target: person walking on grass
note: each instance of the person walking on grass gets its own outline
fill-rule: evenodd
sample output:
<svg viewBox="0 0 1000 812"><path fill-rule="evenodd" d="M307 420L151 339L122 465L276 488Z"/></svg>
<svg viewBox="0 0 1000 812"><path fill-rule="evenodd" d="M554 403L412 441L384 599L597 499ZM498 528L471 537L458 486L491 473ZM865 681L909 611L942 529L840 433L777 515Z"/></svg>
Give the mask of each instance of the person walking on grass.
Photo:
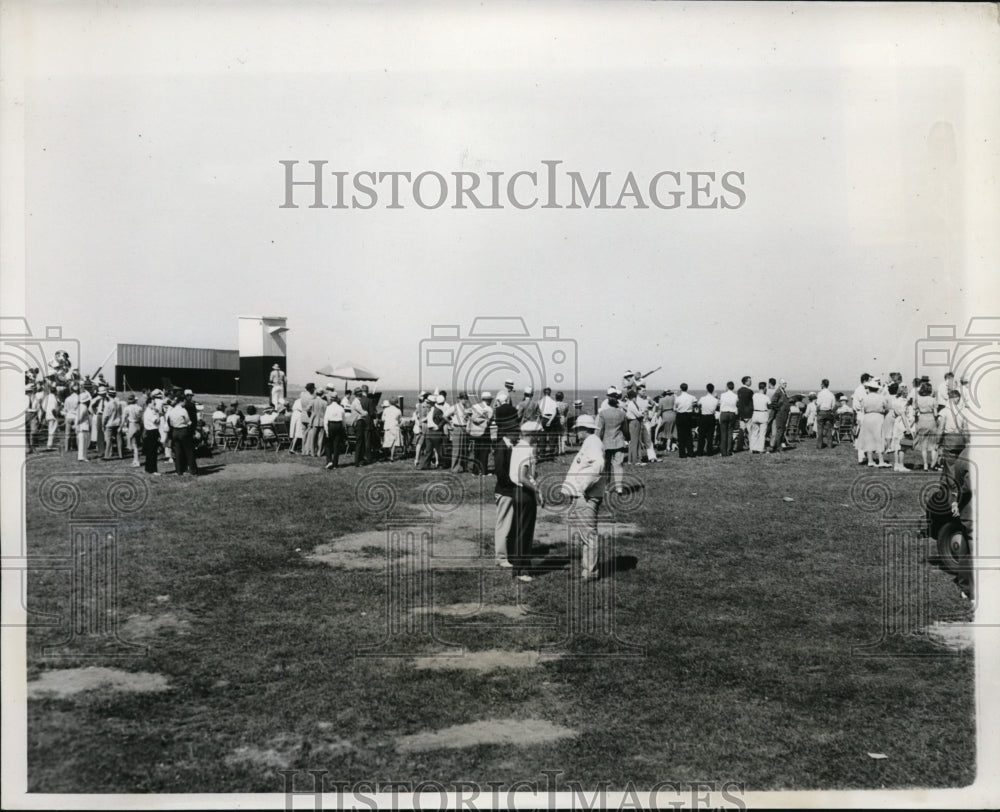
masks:
<svg viewBox="0 0 1000 812"><path fill-rule="evenodd" d="M579 543L581 547L581 579L586 580L596 580L600 574L600 549L597 517L605 490L605 456L603 443L596 434L597 422L589 415L581 415L576 422L577 429L585 434L585 438L566 475L560 490L572 500L568 517L574 543Z"/></svg>
<svg viewBox="0 0 1000 812"><path fill-rule="evenodd" d="M607 390L607 405L599 411L596 420L596 432L603 445L605 458L605 475L610 473L616 493L623 494L623 463L628 435L628 425L625 413L619 406L619 390L613 386Z"/></svg>
<svg viewBox="0 0 1000 812"><path fill-rule="evenodd" d="M538 421L529 421L521 425L521 438L511 451L510 478L514 487L512 544L508 548L508 559L512 566L514 577L523 582L533 581L531 573L531 553L534 537L537 509L544 506L543 498L539 490L536 469L537 458L536 445L543 428Z"/></svg>

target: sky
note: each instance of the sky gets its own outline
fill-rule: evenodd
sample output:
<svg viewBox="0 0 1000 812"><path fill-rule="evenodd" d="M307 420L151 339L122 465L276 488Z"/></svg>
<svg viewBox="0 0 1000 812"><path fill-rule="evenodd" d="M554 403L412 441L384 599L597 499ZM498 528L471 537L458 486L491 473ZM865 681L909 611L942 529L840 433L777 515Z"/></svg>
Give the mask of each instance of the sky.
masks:
<svg viewBox="0 0 1000 812"><path fill-rule="evenodd" d="M22 43L24 156L24 310L34 331L56 323L80 342L84 371L96 368L118 342L236 349L239 314L286 315L289 380L304 383L322 365L352 360L377 371L386 389L449 384L420 366L434 325L459 325L459 338L441 343L470 353L469 332L476 317L520 316L533 340L553 326L577 363L563 385L589 389L620 381L623 370L659 367L658 385L784 376L793 387L851 386L860 372L910 371L927 325L964 325L996 302L995 270L996 148L980 135L996 133L995 103L978 82L996 75L996 64L969 55L988 38L990 7L704 7L680 4L400 5L269 6L105 5L55 3L22 11L32 35ZM658 208L485 210L383 205L368 210L308 208L309 190L295 192L300 208L284 208L284 161L327 160L326 171L439 173L544 171L543 159L590 180L607 170L612 198L631 171L642 188L657 172L742 172L745 203L729 209Z"/></svg>

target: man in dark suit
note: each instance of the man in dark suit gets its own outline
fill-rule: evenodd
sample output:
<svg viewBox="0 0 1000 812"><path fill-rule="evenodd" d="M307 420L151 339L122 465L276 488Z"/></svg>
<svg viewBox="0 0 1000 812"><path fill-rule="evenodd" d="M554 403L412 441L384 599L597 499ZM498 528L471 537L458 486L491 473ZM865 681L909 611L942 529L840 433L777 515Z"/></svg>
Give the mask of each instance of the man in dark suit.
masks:
<svg viewBox="0 0 1000 812"><path fill-rule="evenodd" d="M781 451L784 443L784 437L791 406L791 401L786 391L787 381L781 379L771 398L771 409L774 416L770 451L774 453Z"/></svg>
<svg viewBox="0 0 1000 812"><path fill-rule="evenodd" d="M737 415L740 425L740 430L736 447L736 451L741 451L747 448L748 440L749 424L753 414L753 397L752 380L750 376L744 376L741 381L741 386L737 391Z"/></svg>

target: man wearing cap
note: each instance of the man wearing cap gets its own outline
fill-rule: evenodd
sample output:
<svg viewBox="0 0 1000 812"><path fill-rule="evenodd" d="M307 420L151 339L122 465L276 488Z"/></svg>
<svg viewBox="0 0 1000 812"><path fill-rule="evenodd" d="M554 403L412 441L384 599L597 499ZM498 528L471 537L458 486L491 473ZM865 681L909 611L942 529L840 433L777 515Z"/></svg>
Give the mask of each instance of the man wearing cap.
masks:
<svg viewBox="0 0 1000 812"><path fill-rule="evenodd" d="M694 443L692 433L695 423L695 417L694 408L697 401L688 391L688 386L685 382L680 384L680 393L676 396L674 405L676 416L676 421L678 452L679 458L689 458L695 456Z"/></svg>
<svg viewBox="0 0 1000 812"><path fill-rule="evenodd" d="M104 407L103 417L104 447L103 460L110 460L112 456L111 451L114 444L116 454L119 459L123 458L120 429L122 424L122 403L118 399L114 389L107 390L108 397Z"/></svg>
<svg viewBox="0 0 1000 812"><path fill-rule="evenodd" d="M269 377L269 382L271 390L271 397L270 401L272 405L277 406L279 400L284 397L286 379L285 374L278 364L274 364Z"/></svg>
<svg viewBox="0 0 1000 812"><path fill-rule="evenodd" d="M515 384L513 380L509 379L504 381L504 390L506 393L505 397L512 402L513 400L513 395L515 388ZM498 393L497 398L499 400L502 393Z"/></svg>
<svg viewBox="0 0 1000 812"><path fill-rule="evenodd" d="M596 421L596 433L603 445L605 462L605 476L610 470L616 492L621 494L623 490L623 463L628 436L628 428L626 414L618 405L619 391L613 386L607 390L607 405L599 411Z"/></svg>
<svg viewBox="0 0 1000 812"><path fill-rule="evenodd" d="M567 473L561 491L573 500L568 515L573 540L582 544L582 570L581 575L584 580L593 580L599 578L600 552L597 516L605 489L605 456L603 444L596 434L597 422L589 415L581 415L577 421L577 429L584 433L585 438Z"/></svg>

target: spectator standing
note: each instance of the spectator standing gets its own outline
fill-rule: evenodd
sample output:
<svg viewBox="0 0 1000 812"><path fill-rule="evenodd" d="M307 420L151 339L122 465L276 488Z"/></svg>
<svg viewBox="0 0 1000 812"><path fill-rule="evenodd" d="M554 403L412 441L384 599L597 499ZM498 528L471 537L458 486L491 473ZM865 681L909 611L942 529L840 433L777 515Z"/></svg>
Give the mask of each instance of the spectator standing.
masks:
<svg viewBox="0 0 1000 812"><path fill-rule="evenodd" d="M694 456L694 446L692 434L695 421L694 407L697 401L688 391L687 383L681 383L680 391L675 400L676 423L678 450L678 457L683 458L689 458Z"/></svg>
<svg viewBox="0 0 1000 812"><path fill-rule="evenodd" d="M121 401L117 398L117 394L114 389L108 389L108 398L105 404L103 417L105 438L103 459L110 460L112 455L112 445L114 445L116 455L119 459L123 459L123 454L120 429L122 425L123 409Z"/></svg>
<svg viewBox="0 0 1000 812"><path fill-rule="evenodd" d="M738 406L737 410L740 427L736 448L737 452L744 450L749 446L749 438L750 424L754 413L752 381L751 376L744 376L741 380L741 385L737 392Z"/></svg>
<svg viewBox="0 0 1000 812"><path fill-rule="evenodd" d="M733 432L738 430L739 408L739 401L733 380L726 383L726 390L719 396L719 414L720 444L721 456L727 457L733 454Z"/></svg>
<svg viewBox="0 0 1000 812"><path fill-rule="evenodd" d="M712 456L715 452L714 440L717 423L716 413L719 407L719 400L714 394L715 388L713 383L707 383L706 388L706 394L698 400L700 411L698 419L698 435L697 456Z"/></svg>
<svg viewBox="0 0 1000 812"><path fill-rule="evenodd" d="M669 453L675 444L674 441L676 437L676 425L675 396L672 390L667 390L661 395L660 404L660 426L658 432L658 437L662 437L665 453Z"/></svg>
<svg viewBox="0 0 1000 812"><path fill-rule="evenodd" d="M604 475L605 457L603 443L596 435L597 423L590 415L581 415L576 425L586 436L566 475L561 491L572 499L568 517L573 539L581 544L582 556L582 580L598 579L600 572L600 548L597 517L605 490L605 479Z"/></svg>
<svg viewBox="0 0 1000 812"><path fill-rule="evenodd" d="M511 457L514 446L519 440L520 430L515 407L505 400L497 408L498 413L503 409L509 412L505 417L505 430L499 432L494 454L494 472L496 480L494 494L497 512L494 533L494 552L497 566L505 568L514 567L508 558L508 551L514 547L513 535L514 487L511 477Z"/></svg>
<svg viewBox="0 0 1000 812"><path fill-rule="evenodd" d="M542 429L540 422L530 421L521 425L521 438L511 451L510 478L514 486L512 544L508 549L508 559L513 567L513 576L522 581L531 582L531 559L537 508L544 505L536 477L536 441Z"/></svg>
<svg viewBox="0 0 1000 812"><path fill-rule="evenodd" d="M931 382L921 380L914 402L915 415L914 442L914 449L920 452L924 471L937 466L937 404L932 392Z"/></svg>
<svg viewBox="0 0 1000 812"><path fill-rule="evenodd" d="M752 398L753 411L750 424L749 435L749 445L750 453L765 453L766 430L768 421L770 400L766 393L766 383L762 381L758 386L758 390Z"/></svg>
<svg viewBox="0 0 1000 812"><path fill-rule="evenodd" d="M785 431L791 409L791 402L786 390L788 381L781 379L777 387L772 394L770 400L770 406L773 419L771 446L771 453L779 453L784 446L784 439Z"/></svg>
<svg viewBox="0 0 1000 812"><path fill-rule="evenodd" d="M157 462L160 440L160 424L166 422L162 415L162 393L158 390L154 390L147 399L142 417L144 433L142 442L145 462L145 471L149 474L159 476L157 468Z"/></svg>
<svg viewBox="0 0 1000 812"><path fill-rule="evenodd" d="M77 444L78 461L89 461L87 456L90 442L92 414L90 410L90 405L92 398L89 392L83 390L78 399L75 424L77 436L76 440Z"/></svg>
<svg viewBox="0 0 1000 812"><path fill-rule="evenodd" d="M836 398L829 388L829 380L824 378L821 383L821 388L815 399L817 449L820 450L826 447L832 447L835 443L835 428L837 403Z"/></svg>
<svg viewBox="0 0 1000 812"><path fill-rule="evenodd" d="M468 428L470 404L467 393L461 391L450 416L451 436L451 470L465 472L469 463L469 441Z"/></svg>
<svg viewBox="0 0 1000 812"><path fill-rule="evenodd" d="M176 473L181 476L188 472L192 475L196 475L196 469L194 461L194 444L193 440L194 426L192 422L184 400L178 397L167 413L167 419L173 451L174 464Z"/></svg>
<svg viewBox="0 0 1000 812"><path fill-rule="evenodd" d="M483 391L479 402L471 406L469 418L469 436L473 445L474 463L474 471L479 476L483 477L488 474L488 470L491 440L490 427L494 415L492 405L492 394L488 391ZM506 398L503 405L508 407L507 414L512 410L516 422L517 414L515 407Z"/></svg>
<svg viewBox="0 0 1000 812"><path fill-rule="evenodd" d="M270 394L270 401L276 408L279 400L283 399L285 392L286 375L278 364L274 364L269 376Z"/></svg>
<svg viewBox="0 0 1000 812"><path fill-rule="evenodd" d="M609 387L607 394L607 405L599 411L596 421L596 432L603 445L605 460L605 475L610 471L615 490L620 495L623 491L623 469L622 465L625 453L628 427L625 413L618 405L619 391L614 387Z"/></svg>
<svg viewBox="0 0 1000 812"><path fill-rule="evenodd" d="M345 410L341 403L337 392L333 390L330 394L330 401L324 411L325 428L327 441L326 446L326 469L336 469L339 465L339 459L342 449L346 447L347 438L345 424Z"/></svg>

